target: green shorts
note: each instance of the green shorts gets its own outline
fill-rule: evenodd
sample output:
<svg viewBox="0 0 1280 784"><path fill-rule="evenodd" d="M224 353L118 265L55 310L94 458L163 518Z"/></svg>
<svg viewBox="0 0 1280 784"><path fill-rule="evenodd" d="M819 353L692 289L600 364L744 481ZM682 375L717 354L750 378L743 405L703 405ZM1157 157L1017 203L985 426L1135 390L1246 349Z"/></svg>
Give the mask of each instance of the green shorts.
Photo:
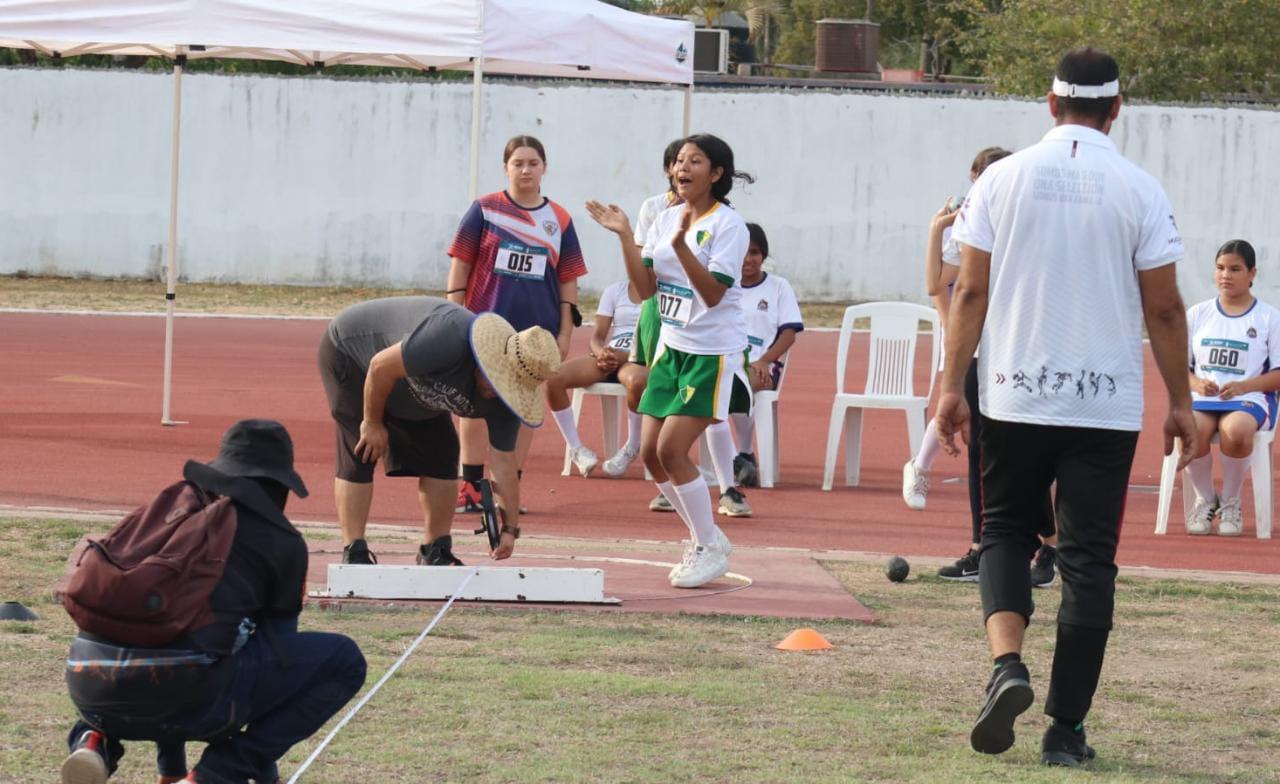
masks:
<svg viewBox="0 0 1280 784"><path fill-rule="evenodd" d="M642 303L635 331L630 360L636 363L650 368L653 364L654 356L656 352L661 325L661 320L658 312L656 295L646 300Z"/></svg>
<svg viewBox="0 0 1280 784"><path fill-rule="evenodd" d="M661 419L670 416L707 417L723 421L732 413L751 413L751 388L746 376L748 351L727 355L694 355L662 345L650 369L647 385L639 406L640 413Z"/></svg>

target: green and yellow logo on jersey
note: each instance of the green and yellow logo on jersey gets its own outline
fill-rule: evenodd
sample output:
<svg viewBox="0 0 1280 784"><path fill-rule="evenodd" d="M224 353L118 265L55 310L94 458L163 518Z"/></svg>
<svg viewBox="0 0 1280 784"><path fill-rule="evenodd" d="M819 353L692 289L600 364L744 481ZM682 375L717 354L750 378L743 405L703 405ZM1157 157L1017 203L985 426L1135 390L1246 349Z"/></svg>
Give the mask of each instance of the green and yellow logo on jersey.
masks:
<svg viewBox="0 0 1280 784"><path fill-rule="evenodd" d="M707 230L698 230L695 235L696 244L700 247L704 246L711 237L711 232Z"/></svg>
<svg viewBox="0 0 1280 784"><path fill-rule="evenodd" d="M680 393L683 403L688 404L692 399L696 393L696 388L692 386L685 386Z"/></svg>

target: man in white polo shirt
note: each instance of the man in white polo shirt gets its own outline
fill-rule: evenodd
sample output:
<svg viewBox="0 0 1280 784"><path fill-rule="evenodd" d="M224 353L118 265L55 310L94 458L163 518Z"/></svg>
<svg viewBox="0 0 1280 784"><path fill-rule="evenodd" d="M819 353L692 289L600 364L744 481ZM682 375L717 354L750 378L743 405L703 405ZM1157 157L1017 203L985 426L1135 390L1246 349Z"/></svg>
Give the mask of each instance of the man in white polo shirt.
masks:
<svg viewBox="0 0 1280 784"><path fill-rule="evenodd" d="M1060 60L1047 105L1057 124L1039 143L991 165L972 188L952 231L963 252L949 320L943 386L936 421L940 440L955 455L954 435L974 416L982 416L981 452L984 507L980 583L986 629L995 667L970 743L977 752L1000 753L1012 746L1014 720L1034 701L1028 671L1019 657L1033 608L1029 570L1046 493L1055 481L1062 599L1045 713L1053 719L1041 743L1044 764L1078 766L1094 758L1082 727L1099 678L1113 613L1116 548L1143 408L1143 323L1170 398L1164 427L1166 455L1175 436L1183 439L1185 463L1196 438L1187 374L1185 315L1174 272L1184 250L1167 198L1158 182L1124 158L1107 136L1121 106L1118 65L1110 56L1093 49L1077 49ZM981 412L970 412L963 398L963 377L980 339L978 370Z"/></svg>

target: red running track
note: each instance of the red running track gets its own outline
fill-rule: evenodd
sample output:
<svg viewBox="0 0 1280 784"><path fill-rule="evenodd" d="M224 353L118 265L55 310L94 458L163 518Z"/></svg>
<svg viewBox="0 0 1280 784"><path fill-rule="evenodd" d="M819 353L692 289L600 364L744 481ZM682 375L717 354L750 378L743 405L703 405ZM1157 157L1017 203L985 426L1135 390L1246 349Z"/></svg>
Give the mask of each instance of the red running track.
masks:
<svg viewBox="0 0 1280 784"><path fill-rule="evenodd" d="M0 504L99 510L132 509L178 475L185 458L211 459L223 430L236 419L253 416L279 418L294 434L299 468L313 494L308 499L291 501L290 514L301 520L335 520L331 487L333 435L315 364L315 350L326 326L324 321L180 317L176 324L173 416L189 425L160 427L163 321L153 317L0 313L0 372ZM947 556L963 553L968 536L965 464L961 458L939 457L927 512L910 512L900 498L901 468L908 456L905 423L899 412L869 412L866 418L861 487L820 491L828 416L834 387L835 333L807 332L793 351L780 412L782 427L782 480L778 488L750 492L755 518L724 523L735 544ZM536 438L525 480L527 532L606 539L679 540L684 529L675 517L646 511L655 487L642 480L638 464L623 481L559 476L564 446L551 421ZM1244 538L1187 538L1176 513L1168 537L1152 535L1161 451L1158 433L1163 403L1157 375L1148 356L1148 412L1131 481L1133 485L1119 557L1122 565L1280 573L1280 540L1253 539L1252 514L1247 510ZM372 521L420 526L413 483L379 477ZM589 399L582 426L585 441L599 451L599 412ZM587 332L580 329L575 348L585 351ZM917 362L919 383L926 383L925 362ZM865 373L865 367L852 363L851 373Z"/></svg>

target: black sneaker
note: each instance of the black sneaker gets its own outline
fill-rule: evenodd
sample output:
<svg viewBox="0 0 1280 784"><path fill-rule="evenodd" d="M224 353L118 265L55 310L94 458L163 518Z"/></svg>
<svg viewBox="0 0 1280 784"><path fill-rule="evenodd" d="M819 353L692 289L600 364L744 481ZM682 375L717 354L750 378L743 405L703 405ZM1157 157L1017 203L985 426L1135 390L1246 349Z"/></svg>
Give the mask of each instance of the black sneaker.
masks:
<svg viewBox="0 0 1280 784"><path fill-rule="evenodd" d="M377 559L369 549L364 539L355 539L351 543L343 548L342 561L343 564L363 565L372 565L377 563Z"/></svg>
<svg viewBox="0 0 1280 784"><path fill-rule="evenodd" d="M1016 717L1029 708L1035 698L1030 685L1028 669L1020 662L1009 662L995 670L987 687L984 706L971 732L971 746L976 751L988 754L998 754L1007 750L1013 745L1015 737L1013 728Z"/></svg>
<svg viewBox="0 0 1280 784"><path fill-rule="evenodd" d="M452 535L446 535L438 538L429 544L420 545L416 560L417 565L434 566L462 566L463 564L452 552Z"/></svg>
<svg viewBox="0 0 1280 784"><path fill-rule="evenodd" d="M1047 544L1041 546L1038 551L1031 567L1030 573L1032 585L1041 588L1047 588L1053 585L1057 579L1056 556L1056 548Z"/></svg>
<svg viewBox="0 0 1280 784"><path fill-rule="evenodd" d="M964 582L976 582L979 578L979 551L971 549L953 564L939 569L937 573L940 578L953 581Z"/></svg>
<svg viewBox="0 0 1280 784"><path fill-rule="evenodd" d="M61 767L60 771L62 784L106 784L109 774L109 770L105 747L107 741L100 732L90 730L83 732Z"/></svg>
<svg viewBox="0 0 1280 784"><path fill-rule="evenodd" d="M733 465L735 485L741 487L759 487L759 473L756 459L753 453L740 453L733 459Z"/></svg>
<svg viewBox="0 0 1280 784"><path fill-rule="evenodd" d="M1094 749L1087 744L1084 729L1082 724L1075 728L1053 721L1046 731L1042 741L1042 764L1053 766L1078 767L1086 765L1096 757Z"/></svg>

